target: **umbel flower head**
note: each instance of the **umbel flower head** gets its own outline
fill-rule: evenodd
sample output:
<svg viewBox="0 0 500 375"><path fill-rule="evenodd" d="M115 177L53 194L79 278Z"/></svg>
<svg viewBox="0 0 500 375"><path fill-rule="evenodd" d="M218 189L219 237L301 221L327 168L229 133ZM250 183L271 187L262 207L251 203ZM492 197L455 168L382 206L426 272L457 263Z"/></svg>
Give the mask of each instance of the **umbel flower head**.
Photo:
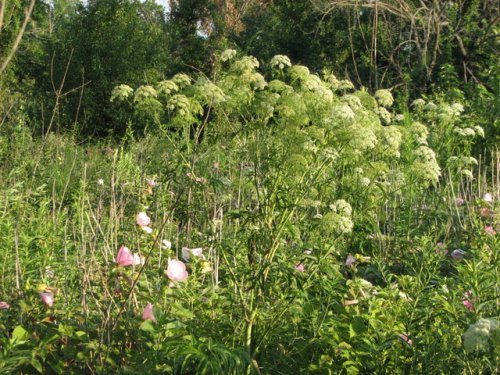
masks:
<svg viewBox="0 0 500 375"><path fill-rule="evenodd" d="M490 346L497 347L500 345L500 322L494 318L488 318L486 319L481 319L471 325L463 335L463 340L464 346L467 352L481 351L485 351L489 350Z"/></svg>

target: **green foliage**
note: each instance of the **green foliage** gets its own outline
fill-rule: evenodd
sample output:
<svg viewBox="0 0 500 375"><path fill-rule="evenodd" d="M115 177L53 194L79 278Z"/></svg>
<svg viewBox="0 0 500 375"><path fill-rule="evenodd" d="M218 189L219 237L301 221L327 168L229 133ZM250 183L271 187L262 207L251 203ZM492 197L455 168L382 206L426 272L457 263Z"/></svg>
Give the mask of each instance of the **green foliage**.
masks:
<svg viewBox="0 0 500 375"><path fill-rule="evenodd" d="M482 132L471 125L466 106L441 96L415 100L412 113L391 113L398 105L387 90L373 96L328 72L321 76L281 55L262 65L257 59L227 50L216 56L214 76L179 74L138 85L119 81L107 100L130 126L121 143L78 145L71 135L51 134L40 140L32 136L25 122L12 123L1 134L2 182L0 231L1 299L11 306L0 310L0 372L33 373L77 373L110 371L120 373L419 373L462 372L473 367L478 372L493 372L498 365L494 333L485 351L470 351L462 340L471 336L469 327L497 315L498 223L497 164L486 165L471 156L474 140ZM186 281L172 280L171 260L183 260L188 272ZM133 264L119 265L117 250L127 245ZM149 303L153 304L154 320L140 319ZM39 293L48 293L55 299L52 306L44 305ZM138 221L140 211L149 218L147 225Z"/></svg>

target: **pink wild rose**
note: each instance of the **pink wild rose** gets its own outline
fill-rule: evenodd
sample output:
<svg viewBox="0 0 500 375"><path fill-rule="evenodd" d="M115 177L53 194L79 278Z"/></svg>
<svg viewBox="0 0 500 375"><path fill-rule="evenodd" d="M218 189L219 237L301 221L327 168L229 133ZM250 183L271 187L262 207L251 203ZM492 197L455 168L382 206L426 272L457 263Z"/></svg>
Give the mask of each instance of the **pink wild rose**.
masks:
<svg viewBox="0 0 500 375"><path fill-rule="evenodd" d="M121 246L117 254L115 261L119 266L127 266L137 264L137 256L132 254L128 248L124 246ZM140 259L139 262L140 264Z"/></svg>
<svg viewBox="0 0 500 375"><path fill-rule="evenodd" d="M473 312L474 311L474 307L472 302L466 299L463 300L463 305L471 312Z"/></svg>
<svg viewBox="0 0 500 375"><path fill-rule="evenodd" d="M44 293L39 293L39 295L43 303L49 308L53 306L54 302L54 296L52 293L46 292L42 292Z"/></svg>
<svg viewBox="0 0 500 375"><path fill-rule="evenodd" d="M491 235L495 235L496 233L496 231L494 230L492 226L485 226L484 229L487 234Z"/></svg>
<svg viewBox="0 0 500 375"><path fill-rule="evenodd" d="M177 260L172 260L168 259L168 265L166 273L168 278L172 281L185 281L188 277L188 271L187 273L185 264L181 261Z"/></svg>
<svg viewBox="0 0 500 375"><path fill-rule="evenodd" d="M305 268L304 264L300 263L296 265L295 264L295 269L299 272L304 272L305 270Z"/></svg>
<svg viewBox="0 0 500 375"><path fill-rule="evenodd" d="M136 220L137 224L141 227L145 227L149 225L151 222L151 220L145 212L141 212L137 215Z"/></svg>
<svg viewBox="0 0 500 375"><path fill-rule="evenodd" d="M145 320L150 320L155 321L156 319L153 312L153 305L150 303L148 303L143 312L142 319Z"/></svg>
<svg viewBox="0 0 500 375"><path fill-rule="evenodd" d="M480 213L481 217L487 218L490 217L490 211L489 209L484 207L480 209Z"/></svg>

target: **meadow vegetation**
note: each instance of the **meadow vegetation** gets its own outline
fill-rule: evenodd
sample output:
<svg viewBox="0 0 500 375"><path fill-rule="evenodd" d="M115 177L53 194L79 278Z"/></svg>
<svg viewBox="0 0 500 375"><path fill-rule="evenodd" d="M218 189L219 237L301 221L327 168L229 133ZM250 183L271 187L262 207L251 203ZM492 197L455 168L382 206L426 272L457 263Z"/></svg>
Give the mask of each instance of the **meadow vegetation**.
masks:
<svg viewBox="0 0 500 375"><path fill-rule="evenodd" d="M42 100L40 82L24 82L19 74L23 56L0 77L0 214L0 373L97 374L496 374L499 368L500 338L498 285L500 237L500 153L496 145L498 123L493 112L498 99L486 86L439 88L409 98L378 86L374 91L353 82L327 66L313 71L283 54L260 60L234 48L210 51L210 71L176 71L160 74L152 69L120 76L115 70L97 85L66 91L63 83L45 103L54 106L44 115L33 99ZM99 122L98 138L89 139L89 118L110 117L109 129ZM85 12L96 12L98 2L89 2ZM162 35L156 27L153 34L141 29L155 40ZM91 69L96 75L102 67L96 63ZM135 68L119 66L130 73Z"/></svg>

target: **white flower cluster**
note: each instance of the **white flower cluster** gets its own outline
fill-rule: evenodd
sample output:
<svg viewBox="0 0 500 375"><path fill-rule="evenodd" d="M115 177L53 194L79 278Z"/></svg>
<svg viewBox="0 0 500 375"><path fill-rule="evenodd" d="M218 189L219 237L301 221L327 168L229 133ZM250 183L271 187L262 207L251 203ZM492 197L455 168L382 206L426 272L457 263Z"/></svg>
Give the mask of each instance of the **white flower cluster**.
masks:
<svg viewBox="0 0 500 375"><path fill-rule="evenodd" d="M353 227L353 223L350 217L334 212L330 212L322 217L321 221L321 225L324 232L328 233L332 233L337 235L344 234L352 232Z"/></svg>
<svg viewBox="0 0 500 375"><path fill-rule="evenodd" d="M228 61L235 57L237 53L236 50L232 49L226 49L226 50L222 52L220 57L222 61Z"/></svg>
<svg viewBox="0 0 500 375"><path fill-rule="evenodd" d="M472 128L462 128L456 127L452 130L456 133L461 136L466 137L475 137L476 135L476 131Z"/></svg>
<svg viewBox="0 0 500 375"><path fill-rule="evenodd" d="M374 110L375 112L379 117L383 125L388 125L391 123L392 117L391 113L385 108L383 107L379 107Z"/></svg>
<svg viewBox="0 0 500 375"><path fill-rule="evenodd" d="M158 94L157 92L152 86L148 85L143 85L145 86L140 86L135 92L134 96L134 100L135 102L139 102L145 99L150 98L156 98Z"/></svg>
<svg viewBox="0 0 500 375"><path fill-rule="evenodd" d="M293 81L305 82L305 81L309 80L310 72L308 68L302 65L295 65L290 68L289 72L290 76Z"/></svg>
<svg viewBox="0 0 500 375"><path fill-rule="evenodd" d="M411 104L411 106L416 108L419 109L423 108L423 106L427 103L421 98L417 98L419 99L415 99Z"/></svg>
<svg viewBox="0 0 500 375"><path fill-rule="evenodd" d="M422 145L416 149L415 154L418 159L418 168L419 172L424 178L434 182L437 182L441 174L441 170L438 164L436 159L435 152L431 148Z"/></svg>
<svg viewBox="0 0 500 375"><path fill-rule="evenodd" d="M339 199L334 202L330 207L331 208L333 212L346 216L350 217L352 214L352 208L350 204L346 201L343 199Z"/></svg>
<svg viewBox="0 0 500 375"><path fill-rule="evenodd" d="M374 96L378 103L380 105L387 108L392 106L394 102L394 99L391 92L389 90L385 89L380 89L375 92Z"/></svg>
<svg viewBox="0 0 500 375"><path fill-rule="evenodd" d="M190 111L190 100L184 95L178 94L173 96L169 99L167 107L171 110L178 110L179 114L182 116L187 115Z"/></svg>
<svg viewBox="0 0 500 375"><path fill-rule="evenodd" d="M332 114L334 118L339 118L343 120L352 120L356 117L354 112L349 105L345 104L335 106L332 110Z"/></svg>
<svg viewBox="0 0 500 375"><path fill-rule="evenodd" d="M244 56L239 60L235 61L231 68L237 72L242 73L254 71L255 69L259 67L259 63L257 59L255 57L251 56Z"/></svg>
<svg viewBox="0 0 500 375"><path fill-rule="evenodd" d="M287 56L283 55L276 55L271 59L270 63L271 67L276 68L281 70L285 68L286 67L291 67L292 65L290 60Z"/></svg>
<svg viewBox="0 0 500 375"><path fill-rule="evenodd" d="M270 91L278 93L282 93L286 91L290 92L294 90L293 89L291 86L287 85L282 81L278 80L273 80L269 82L268 87Z"/></svg>
<svg viewBox="0 0 500 375"><path fill-rule="evenodd" d="M349 90L354 89L354 85L351 81L347 80L342 80L338 82L338 89L341 90Z"/></svg>
<svg viewBox="0 0 500 375"><path fill-rule="evenodd" d="M384 151L393 156L398 157L400 156L400 152L399 152L402 140L402 135L398 128L392 126L390 127L386 127L382 129L382 137L383 144L386 148Z"/></svg>
<svg viewBox="0 0 500 375"><path fill-rule="evenodd" d="M369 149L373 149L378 143L378 139L372 129L366 127L359 124L355 124L347 130L349 130L348 135L350 135L350 139L349 144L355 151L359 153Z"/></svg>
<svg viewBox="0 0 500 375"><path fill-rule="evenodd" d="M341 99L341 100L349 105L353 110L357 110L363 108L363 106L359 97L351 94L347 94L349 95L344 95Z"/></svg>
<svg viewBox="0 0 500 375"><path fill-rule="evenodd" d="M410 129L417 144L424 145L428 145L427 138L429 134L427 127L423 124L419 122L413 122Z"/></svg>
<svg viewBox="0 0 500 375"><path fill-rule="evenodd" d="M438 106L432 102L427 103L423 108L426 111L436 111L438 108Z"/></svg>
<svg viewBox="0 0 500 375"><path fill-rule="evenodd" d="M112 91L111 97L111 101L112 103L115 99L119 101L122 101L126 99L133 93L133 89L129 86L125 84L121 84L121 85L115 87Z"/></svg>
<svg viewBox="0 0 500 375"><path fill-rule="evenodd" d="M158 83L156 88L158 93L160 94L169 95L179 90L179 86L172 80L165 80Z"/></svg>
<svg viewBox="0 0 500 375"><path fill-rule="evenodd" d="M226 99L224 93L221 88L220 88L209 80L205 78L201 78L195 83L196 89L196 95L203 100L208 103L213 104L223 103Z"/></svg>
<svg viewBox="0 0 500 375"><path fill-rule="evenodd" d="M182 73L177 73L172 79L172 81L178 85L181 88L191 85L191 77L186 74Z"/></svg>
<svg viewBox="0 0 500 375"><path fill-rule="evenodd" d="M467 352L486 351L490 349L490 342L493 347L498 347L500 344L500 322L494 318L489 318L485 319L480 319L475 323L471 325L463 335L463 340L464 346Z"/></svg>

